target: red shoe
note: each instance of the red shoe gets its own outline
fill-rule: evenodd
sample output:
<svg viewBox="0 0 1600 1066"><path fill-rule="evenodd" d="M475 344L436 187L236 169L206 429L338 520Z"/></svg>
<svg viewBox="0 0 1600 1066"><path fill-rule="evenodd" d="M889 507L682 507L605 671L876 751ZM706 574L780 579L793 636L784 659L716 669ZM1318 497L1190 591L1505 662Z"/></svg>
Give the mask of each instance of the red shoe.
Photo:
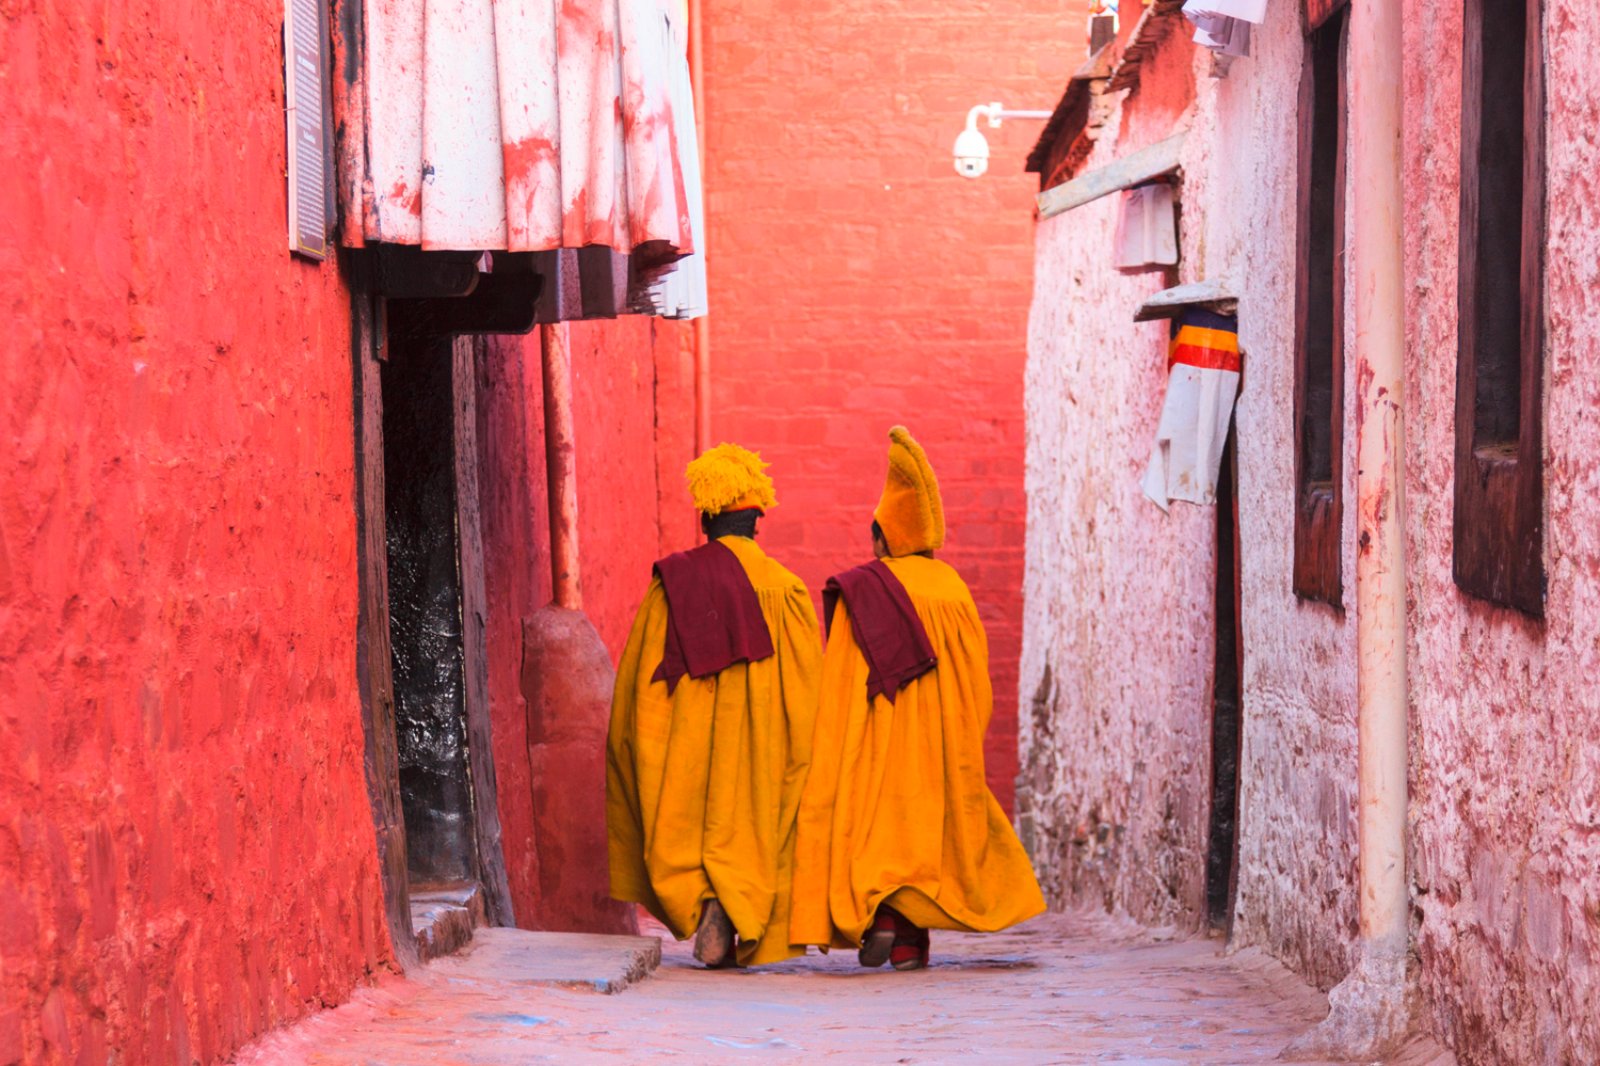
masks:
<svg viewBox="0 0 1600 1066"><path fill-rule="evenodd" d="M889 961L897 938L899 923L904 920L889 907L880 906L858 952L858 960L861 966L871 968L879 967Z"/></svg>
<svg viewBox="0 0 1600 1066"><path fill-rule="evenodd" d="M896 971L911 971L925 968L929 965L930 937L928 930L914 925L904 918L900 918L900 930L894 941L890 956L891 964Z"/></svg>

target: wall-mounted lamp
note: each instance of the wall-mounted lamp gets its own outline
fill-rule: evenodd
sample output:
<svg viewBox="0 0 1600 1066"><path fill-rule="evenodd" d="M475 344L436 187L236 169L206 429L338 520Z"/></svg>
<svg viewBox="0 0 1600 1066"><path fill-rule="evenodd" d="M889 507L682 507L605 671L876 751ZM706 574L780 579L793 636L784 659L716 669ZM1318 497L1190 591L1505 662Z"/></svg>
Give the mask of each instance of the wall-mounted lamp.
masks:
<svg viewBox="0 0 1600 1066"><path fill-rule="evenodd" d="M1047 120L1053 112L1034 110L1006 110L998 101L987 104L979 104L969 110L965 127L955 140L954 149L954 163L957 173L968 178L978 178L987 171L990 152L987 140L976 126L979 115L986 117L990 128L999 127L1003 119Z"/></svg>

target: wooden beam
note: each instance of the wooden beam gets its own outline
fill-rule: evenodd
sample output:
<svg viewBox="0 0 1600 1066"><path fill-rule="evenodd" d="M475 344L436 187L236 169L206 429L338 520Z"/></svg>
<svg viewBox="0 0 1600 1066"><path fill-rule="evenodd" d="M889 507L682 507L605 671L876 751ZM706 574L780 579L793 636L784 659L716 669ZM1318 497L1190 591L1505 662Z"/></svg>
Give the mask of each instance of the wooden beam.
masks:
<svg viewBox="0 0 1600 1066"><path fill-rule="evenodd" d="M394 299L450 298L471 295L479 281L480 252L426 251L414 246L387 244L375 244L347 251L347 262L353 288Z"/></svg>
<svg viewBox="0 0 1600 1066"><path fill-rule="evenodd" d="M466 296L416 299L395 299L390 301L390 329L394 334L453 335L472 333L519 334L530 332L535 322L536 304L542 283L540 275L524 273L493 273L480 275L471 294Z"/></svg>
<svg viewBox="0 0 1600 1066"><path fill-rule="evenodd" d="M1086 173L1073 180L1040 193L1037 198L1039 219L1048 219L1107 195L1178 170L1185 134L1178 133L1105 166Z"/></svg>
<svg viewBox="0 0 1600 1066"><path fill-rule="evenodd" d="M464 707L468 763L471 779L479 879L490 923L509 927L515 923L503 850L491 729L486 638L487 597L484 554L481 535L476 396L477 386L476 359L487 338L476 335L457 337L452 344L453 427L459 566L461 590Z"/></svg>
<svg viewBox="0 0 1600 1066"><path fill-rule="evenodd" d="M357 665L365 745L364 764L376 835L386 918L395 959L404 970L419 962L410 911L407 843L400 791L390 637L381 361L384 357L384 300L356 290L352 295L352 348L354 383L356 447L356 487L359 608L357 624Z"/></svg>
<svg viewBox="0 0 1600 1066"><path fill-rule="evenodd" d="M1215 310L1221 313L1234 313L1238 298L1219 280L1206 280L1178 286L1157 292L1142 303L1134 315L1134 321L1139 322L1174 318L1186 307L1197 306Z"/></svg>

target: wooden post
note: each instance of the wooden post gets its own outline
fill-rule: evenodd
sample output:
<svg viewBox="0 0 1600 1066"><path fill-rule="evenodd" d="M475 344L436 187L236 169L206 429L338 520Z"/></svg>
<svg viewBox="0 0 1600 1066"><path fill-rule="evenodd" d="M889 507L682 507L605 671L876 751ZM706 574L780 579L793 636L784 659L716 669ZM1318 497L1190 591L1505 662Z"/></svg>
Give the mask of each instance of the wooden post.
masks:
<svg viewBox="0 0 1600 1066"><path fill-rule="evenodd" d="M352 351L355 412L359 606L357 644L357 662L364 736L364 764L374 821L387 924L394 954L402 969L416 965L418 957L410 910L406 835L400 793L389 623L384 446L381 365L386 356L385 300L358 290L352 293Z"/></svg>
<svg viewBox="0 0 1600 1066"><path fill-rule="evenodd" d="M471 779L478 878L490 924L515 925L501 838L488 689L488 663L485 622L487 611L478 480L478 450L476 436L476 354L486 342L482 334L456 337L452 343L452 405L457 528L461 598L463 690L468 767Z"/></svg>

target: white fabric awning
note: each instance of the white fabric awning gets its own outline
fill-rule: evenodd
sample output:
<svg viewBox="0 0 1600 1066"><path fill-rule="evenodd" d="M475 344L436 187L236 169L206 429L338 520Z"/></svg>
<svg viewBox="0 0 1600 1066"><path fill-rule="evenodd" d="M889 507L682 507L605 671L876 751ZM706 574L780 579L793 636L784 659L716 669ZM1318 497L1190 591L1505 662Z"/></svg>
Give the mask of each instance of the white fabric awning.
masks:
<svg viewBox="0 0 1600 1066"><path fill-rule="evenodd" d="M343 244L398 243L431 250L539 252L605 248L627 257L636 300L677 261L695 251L700 198L693 109L682 101L688 72L682 26L673 29L663 0L366 0L343 7L336 31L340 174Z"/></svg>

